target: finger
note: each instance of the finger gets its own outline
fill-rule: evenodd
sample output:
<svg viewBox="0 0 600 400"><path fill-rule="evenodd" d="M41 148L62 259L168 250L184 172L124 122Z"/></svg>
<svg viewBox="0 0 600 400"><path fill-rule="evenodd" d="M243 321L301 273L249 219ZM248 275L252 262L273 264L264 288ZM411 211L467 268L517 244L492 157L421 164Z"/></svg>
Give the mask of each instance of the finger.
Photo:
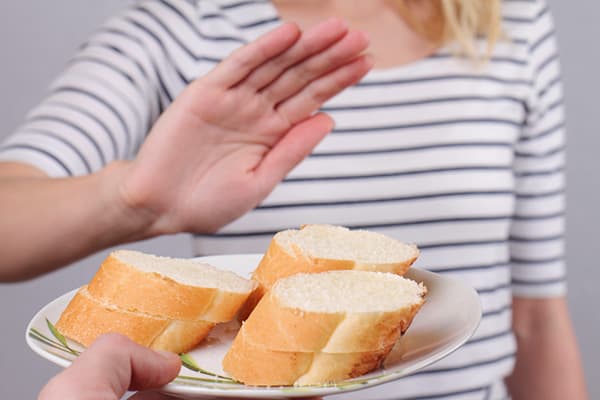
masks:
<svg viewBox="0 0 600 400"><path fill-rule="evenodd" d="M290 23L286 23L271 31L252 42L236 50L209 73L206 75L206 79L220 86L228 88L234 86L242 80L256 68L272 58L277 56L292 46L300 37L300 31L296 24Z"/></svg>
<svg viewBox="0 0 600 400"><path fill-rule="evenodd" d="M70 399L88 398L87 394L96 394L89 398L98 398L97 394L101 393L108 398L118 399L128 390L139 390L157 388L165 385L176 377L180 368L180 360L176 355L159 353L137 344L122 335L114 334L109 334L100 337L80 356L75 360L71 366L51 380L43 392L47 389L52 394L59 397L47 397Z"/></svg>
<svg viewBox="0 0 600 400"><path fill-rule="evenodd" d="M305 87L301 92L280 104L277 108L277 112L281 113L292 124L302 120L320 108L322 104L346 88L360 81L364 75L373 67L373 62L369 56L361 56L352 62L327 75Z"/></svg>
<svg viewBox="0 0 600 400"><path fill-rule="evenodd" d="M261 93L271 104L277 104L299 92L312 81L321 77L332 71L334 71L354 59L368 47L368 38L363 32L350 32L341 40L326 50L289 69L285 72L270 85L264 88Z"/></svg>
<svg viewBox="0 0 600 400"><path fill-rule="evenodd" d="M260 183L264 197L301 161L308 156L315 146L333 129L334 123L332 119L326 114L321 113L310 117L295 126L272 148L258 167L256 173Z"/></svg>
<svg viewBox="0 0 600 400"><path fill-rule="evenodd" d="M241 83L251 89L258 91L270 83L288 68L309 57L327 48L342 38L348 31L347 25L344 21L337 18L331 18L305 33L303 33L301 38L288 50L273 58L255 70Z"/></svg>

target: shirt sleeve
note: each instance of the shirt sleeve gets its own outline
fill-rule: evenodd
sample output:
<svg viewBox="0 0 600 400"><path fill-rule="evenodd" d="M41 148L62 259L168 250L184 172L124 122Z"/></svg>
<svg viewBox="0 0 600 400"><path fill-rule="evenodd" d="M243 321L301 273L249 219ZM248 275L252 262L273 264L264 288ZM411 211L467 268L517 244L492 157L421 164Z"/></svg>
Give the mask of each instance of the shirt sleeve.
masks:
<svg viewBox="0 0 600 400"><path fill-rule="evenodd" d="M516 201L514 217L510 231L510 252L513 295L525 297L551 297L564 295L566 291L566 271L564 258L565 198L565 118L559 59L553 19L545 1L537 1L529 33L529 71L532 83L531 92L527 103L528 113L519 139L516 145L514 164Z"/></svg>
<svg viewBox="0 0 600 400"><path fill-rule="evenodd" d="M87 174L98 170L113 160L132 158L167 101L165 97L166 91L161 91L160 72L164 68L165 58L156 48L152 48L141 25L136 19L136 11L133 6L108 21L86 42L68 63L64 71L51 85L45 99L29 113L24 123L0 145L0 161L16 161L30 164L46 172L49 176L60 177Z"/></svg>

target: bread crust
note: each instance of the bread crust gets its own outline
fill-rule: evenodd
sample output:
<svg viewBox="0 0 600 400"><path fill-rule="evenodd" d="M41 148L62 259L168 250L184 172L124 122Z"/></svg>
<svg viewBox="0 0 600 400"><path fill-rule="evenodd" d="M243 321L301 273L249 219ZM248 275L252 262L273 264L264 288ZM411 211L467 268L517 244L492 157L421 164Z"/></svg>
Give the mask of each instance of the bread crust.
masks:
<svg viewBox="0 0 600 400"><path fill-rule="evenodd" d="M223 369L235 379L247 385L265 386L286 385L292 385L301 386L334 383L362 375L380 366L391 347L369 352L338 353L276 351L267 349L249 342L243 326L235 339L231 348L223 360Z"/></svg>
<svg viewBox="0 0 600 400"><path fill-rule="evenodd" d="M193 286L182 284L160 274L141 271L118 259L115 255L111 254L103 262L88 286L89 293L95 298L115 305L124 310L141 312L177 320L220 322L225 322L234 318L237 311L251 293L228 292L220 289Z"/></svg>
<svg viewBox="0 0 600 400"><path fill-rule="evenodd" d="M282 352L272 351L249 344L245 339L243 325L225 356L222 363L223 369L235 379L248 385L275 386L291 385L310 368L313 357L313 353L289 352Z"/></svg>
<svg viewBox="0 0 600 400"><path fill-rule="evenodd" d="M399 298L394 310L377 312L387 304L375 302L372 306L356 307L356 303L344 311L327 311L338 309L339 294L324 293L322 298L301 285L302 280L320 291L335 290L322 282L335 285L338 279L343 290L342 294L350 296L366 284L372 284L371 289L388 288L393 296L401 295L407 283L403 278L382 273L345 271L299 276L279 281L274 287L265 294L243 325L223 361L223 368L237 380L249 385L308 385L334 383L365 374L379 366L409 326L423 304L427 289L411 281L406 297ZM314 295L321 299L314 303L302 301L308 295ZM374 284L381 281L394 280L398 285L386 286ZM343 281L347 277L352 277L355 287ZM291 287L299 292L289 292Z"/></svg>
<svg viewBox="0 0 600 400"><path fill-rule="evenodd" d="M417 303L411 304L396 310L387 312L339 313L312 312L291 308L282 304L273 291L269 291L261 300L244 324L247 341L255 345L276 351L317 352L334 353L348 353L376 351L393 345L408 327L424 302L423 298Z"/></svg>
<svg viewBox="0 0 600 400"><path fill-rule="evenodd" d="M203 340L214 326L214 323L203 321L180 321L138 312L127 311L103 303L91 297L85 285L75 295L62 314L56 324L56 328L65 336L85 346L89 346L101 335L107 333L119 333L126 336L138 344L158 350L171 351L177 353L186 352L197 346L199 342Z"/></svg>
<svg viewBox="0 0 600 400"><path fill-rule="evenodd" d="M149 347L156 350L164 350L176 353L185 353L191 351L207 337L216 324L205 321L188 321L170 320L168 325L154 340Z"/></svg>
<svg viewBox="0 0 600 400"><path fill-rule="evenodd" d="M338 326L344 318L343 313L334 313L330 314L307 312L282 306L278 299L269 291L261 300L244 324L247 340L255 345L277 351L315 352L323 349Z"/></svg>
<svg viewBox="0 0 600 400"><path fill-rule="evenodd" d="M256 269L253 273L252 278L268 289L278 280L285 277L299 273L315 273L336 270L341 270L354 269L355 263L353 260L336 260L316 258L310 256L304 253L298 246L291 245L293 252L289 253L283 246L279 244L277 233L272 239L267 250Z"/></svg>
<svg viewBox="0 0 600 400"><path fill-rule="evenodd" d="M395 273L403 276L419 256L419 251L415 245L406 245L415 249L412 257L397 263L360 263L350 259L332 259L313 257L305 253L302 249L295 245L291 244L292 252L288 252L279 242L277 233L272 239L267 250L252 275L252 279L258 283L258 287L240 309L238 316L239 320L245 320L256 306L262 297L272 286L279 279L299 273L316 273L335 270L358 270Z"/></svg>
<svg viewBox="0 0 600 400"><path fill-rule="evenodd" d="M381 366L385 358L393 346L394 345L368 352L342 353L327 353L323 352L315 353L310 369L303 374L294 384L298 386L340 382L347 379L358 377L376 369Z"/></svg>

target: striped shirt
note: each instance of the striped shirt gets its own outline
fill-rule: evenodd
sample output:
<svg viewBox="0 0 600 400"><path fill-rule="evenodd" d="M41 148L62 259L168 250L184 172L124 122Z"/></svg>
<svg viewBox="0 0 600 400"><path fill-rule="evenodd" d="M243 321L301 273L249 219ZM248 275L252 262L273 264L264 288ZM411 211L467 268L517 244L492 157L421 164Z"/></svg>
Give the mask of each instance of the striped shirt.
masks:
<svg viewBox="0 0 600 400"><path fill-rule="evenodd" d="M419 245L423 253L415 265L465 280L479 291L484 317L473 339L449 357L406 379L348 395L343 398L420 399L493 399L506 397L501 381L512 369L516 347L511 328L511 296L535 297L561 296L565 291L565 267L563 262L565 129L561 79L552 17L544 0L505 0L503 4L503 27L506 38L496 46L489 63L479 64L455 56L445 47L429 57L404 66L370 72L360 83L344 91L322 107L337 121L334 131L281 183L259 207L211 236L196 236L194 241L197 254L263 252L274 232L308 223L329 223L373 230ZM85 174L98 170L112 160L133 158L154 121L190 81L210 70L233 50L282 23L269 0L149 0L138 2L110 20L89 39L52 86L46 99L30 113L23 124L0 148L0 160L28 162L55 177Z"/></svg>

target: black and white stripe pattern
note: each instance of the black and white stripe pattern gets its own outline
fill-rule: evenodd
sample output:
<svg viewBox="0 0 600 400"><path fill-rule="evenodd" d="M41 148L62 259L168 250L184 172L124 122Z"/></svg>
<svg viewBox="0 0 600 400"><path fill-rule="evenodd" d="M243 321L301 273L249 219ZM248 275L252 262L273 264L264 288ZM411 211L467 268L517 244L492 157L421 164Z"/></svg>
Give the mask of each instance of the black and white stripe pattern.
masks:
<svg viewBox="0 0 600 400"><path fill-rule="evenodd" d="M274 232L308 223L329 223L374 230L406 241L417 242L423 253L416 265L453 276L472 284L479 291L485 315L473 340L441 362L407 379L343 398L422 399L486 399L507 398L500 381L511 370L516 349L511 329L511 296L558 296L565 292L565 267L563 262L565 129L560 69L552 19L544 0L504 0L504 30L508 39L498 44L489 62L481 65L453 56L449 48L407 66L373 71L363 81L334 98L322 108L336 119L336 129L320 144L313 154L293 171L258 208L212 236L198 236L195 241L197 254L263 252ZM210 69L233 50L281 23L276 11L268 0L148 0L139 2L105 24L70 61L64 74L55 81L46 100L31 112L23 126L2 145L0 159L32 163L52 176L80 175L96 171L112 160L134 157L153 122L187 84Z"/></svg>

